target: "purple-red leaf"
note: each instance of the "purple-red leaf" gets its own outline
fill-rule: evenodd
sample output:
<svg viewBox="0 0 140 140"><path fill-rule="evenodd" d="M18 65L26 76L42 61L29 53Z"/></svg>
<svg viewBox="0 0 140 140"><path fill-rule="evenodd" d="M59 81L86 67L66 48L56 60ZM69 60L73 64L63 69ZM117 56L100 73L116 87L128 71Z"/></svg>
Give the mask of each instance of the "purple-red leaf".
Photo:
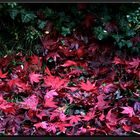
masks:
<svg viewBox="0 0 140 140"><path fill-rule="evenodd" d="M120 113L125 114L126 114L130 117L134 116L135 115L134 111L132 107L128 106L129 107L122 107L120 108L125 109Z"/></svg>
<svg viewBox="0 0 140 140"><path fill-rule="evenodd" d="M35 83L33 82L38 83L39 82L42 76L41 74L36 74L33 72L34 73L30 73L29 76L31 84Z"/></svg>

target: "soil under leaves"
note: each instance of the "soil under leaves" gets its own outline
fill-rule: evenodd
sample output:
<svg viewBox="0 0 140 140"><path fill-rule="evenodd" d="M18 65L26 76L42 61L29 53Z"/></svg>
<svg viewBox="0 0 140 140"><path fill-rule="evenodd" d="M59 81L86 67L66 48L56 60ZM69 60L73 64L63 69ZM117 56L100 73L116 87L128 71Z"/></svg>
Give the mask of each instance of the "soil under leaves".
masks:
<svg viewBox="0 0 140 140"><path fill-rule="evenodd" d="M82 36L76 36L76 38L72 36L66 37L60 36L57 40L46 37L43 41L43 46L47 53L38 55L25 56L20 52L7 55L0 59L0 135L38 135L40 136L45 135L54 136L59 135L64 136L101 135L105 136L110 135L140 135L140 57L131 57L124 55L119 55L118 51L114 52L115 48L112 43L106 42L102 43L95 41L93 37L87 39Z"/></svg>

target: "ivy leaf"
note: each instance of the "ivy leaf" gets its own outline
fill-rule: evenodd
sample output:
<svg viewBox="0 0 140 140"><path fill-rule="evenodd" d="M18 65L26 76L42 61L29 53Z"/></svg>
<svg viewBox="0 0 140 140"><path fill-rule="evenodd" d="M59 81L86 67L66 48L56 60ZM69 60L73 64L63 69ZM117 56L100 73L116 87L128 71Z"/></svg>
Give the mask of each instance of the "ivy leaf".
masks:
<svg viewBox="0 0 140 140"><path fill-rule="evenodd" d="M13 9L9 11L10 17L14 20L18 14L20 12L16 9Z"/></svg>
<svg viewBox="0 0 140 140"><path fill-rule="evenodd" d="M30 21L35 19L36 17L36 15L34 13L30 12L28 13L23 11L21 15L21 18L23 23L27 23L30 22Z"/></svg>
<svg viewBox="0 0 140 140"><path fill-rule="evenodd" d="M65 36L71 33L70 28L63 27L62 26L61 31L62 29L61 34Z"/></svg>
<svg viewBox="0 0 140 140"><path fill-rule="evenodd" d="M129 40L125 42L127 43L126 44L128 48L132 47L133 45L133 43Z"/></svg>
<svg viewBox="0 0 140 140"><path fill-rule="evenodd" d="M46 23L46 21L44 21L38 20L38 28L43 29L45 27Z"/></svg>

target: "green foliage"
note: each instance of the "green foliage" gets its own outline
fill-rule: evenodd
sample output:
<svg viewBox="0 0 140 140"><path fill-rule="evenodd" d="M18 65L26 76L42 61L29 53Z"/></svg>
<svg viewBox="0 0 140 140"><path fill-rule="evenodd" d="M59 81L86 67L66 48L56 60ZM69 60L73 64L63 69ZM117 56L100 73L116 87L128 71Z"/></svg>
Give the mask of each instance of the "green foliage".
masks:
<svg viewBox="0 0 140 140"><path fill-rule="evenodd" d="M139 53L140 49L139 41L134 45L131 40L131 39L135 37L139 37L140 33L140 4L126 4L127 5L121 4L117 5L105 4L107 5L99 4L87 4L86 8L82 10L78 10L76 4L71 4L70 8L63 10L59 10L59 8L52 8L48 6L42 6L42 7L38 4L37 10L32 9L32 3L30 7L26 5L13 2L14 3L8 3L0 4L0 16L1 20L0 27L0 46L5 49L1 50L0 55L4 54L5 51L7 54L7 50L12 50L17 51L21 50L26 52L28 50L32 50L34 45L38 44L38 42L44 33L44 29L48 21L50 21L54 24L55 28L58 32L64 36L72 35L74 30L78 28L81 32L85 34L88 30L92 30L92 33L97 39L102 40L108 37L114 37L116 47L120 48L124 48L126 47L138 53ZM88 29L83 26L84 19L87 14L94 15L95 19L94 22ZM116 32L112 31L110 32L106 30L106 25L114 20L118 29ZM38 16L37 14L38 10L42 12L43 18ZM108 28L114 28L113 26ZM61 5L64 6L66 5ZM86 23L87 25L87 20Z"/></svg>
<svg viewBox="0 0 140 140"><path fill-rule="evenodd" d="M96 36L99 40L101 40L107 37L108 36L108 32L105 30L100 26L98 28L97 26L94 30L94 32Z"/></svg>

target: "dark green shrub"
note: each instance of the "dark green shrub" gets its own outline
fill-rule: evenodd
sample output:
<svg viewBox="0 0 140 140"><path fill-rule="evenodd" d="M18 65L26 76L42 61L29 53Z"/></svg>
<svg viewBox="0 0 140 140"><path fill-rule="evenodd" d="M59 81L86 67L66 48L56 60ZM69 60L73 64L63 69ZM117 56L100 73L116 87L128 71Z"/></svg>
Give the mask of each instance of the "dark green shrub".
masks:
<svg viewBox="0 0 140 140"><path fill-rule="evenodd" d="M53 4L30 4L8 3L4 3L0 5L0 16L1 20L0 27L0 45L1 49L0 56L13 50L16 51L24 51L28 50L32 52L33 46L40 43L40 38L46 33L44 33L46 26L49 22L52 22L54 27L53 29L60 34L64 36L73 35L73 32L77 31L82 33L86 36L94 35L97 39L102 40L110 37L114 38L114 42L117 48L126 48L133 52L139 53L140 49L140 44L139 46L140 39L139 35L140 25L140 4L94 4L96 3L90 4L69 4L71 5L63 4L59 5Z"/></svg>

